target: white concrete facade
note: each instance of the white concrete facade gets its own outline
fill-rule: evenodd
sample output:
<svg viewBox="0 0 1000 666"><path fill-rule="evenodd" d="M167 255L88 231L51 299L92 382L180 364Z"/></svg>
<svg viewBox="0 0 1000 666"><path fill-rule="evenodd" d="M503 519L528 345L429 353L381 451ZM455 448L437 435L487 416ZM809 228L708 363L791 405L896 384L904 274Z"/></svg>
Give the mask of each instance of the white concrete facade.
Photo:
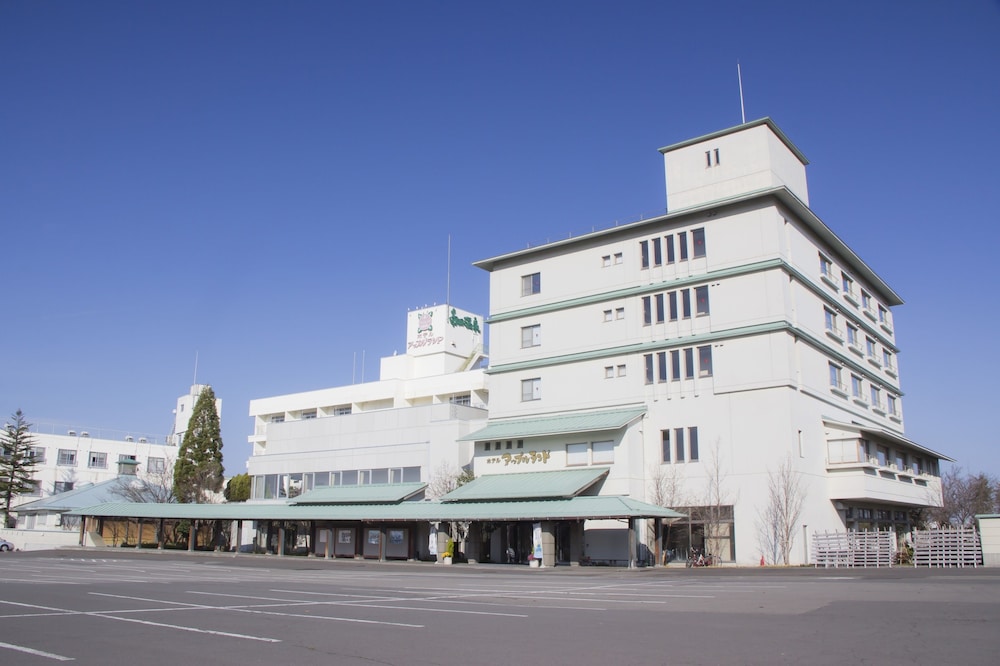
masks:
<svg viewBox="0 0 1000 666"><path fill-rule="evenodd" d="M482 317L447 305L438 305L407 312L407 340L406 353L381 358L379 379L375 381L253 400L249 408L256 427L249 439L254 448L246 467L253 480L252 500L281 500L314 488L332 485L428 481L440 470L458 471L470 463L472 446L455 440L485 424L488 399L485 376L480 364L485 359Z"/></svg>
<svg viewBox="0 0 1000 666"><path fill-rule="evenodd" d="M807 535L816 530L907 528L911 510L940 504L939 453L906 439L892 310L902 299L809 209L804 157L768 118L662 149L667 180L668 212L665 216L476 262L490 273L490 423L643 406L646 416L615 430L529 436L518 442L519 464L503 464L496 454L500 442L475 442L474 474L546 470L581 464L612 466L601 494L623 494L656 503L656 486L670 486L671 507L725 506L724 537L714 544L724 559L754 565L766 550L756 529L768 500L768 480L784 463L801 479L805 500L791 557L794 563L808 562Z"/></svg>

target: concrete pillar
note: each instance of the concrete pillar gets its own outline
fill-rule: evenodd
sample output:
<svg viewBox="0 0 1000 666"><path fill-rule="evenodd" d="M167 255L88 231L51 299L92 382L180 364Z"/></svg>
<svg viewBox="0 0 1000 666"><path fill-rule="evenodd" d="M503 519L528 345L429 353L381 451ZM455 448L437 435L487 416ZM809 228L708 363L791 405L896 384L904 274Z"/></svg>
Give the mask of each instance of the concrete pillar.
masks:
<svg viewBox="0 0 1000 666"><path fill-rule="evenodd" d="M196 545L198 525L197 521L191 521L188 542L188 551L190 552L194 551Z"/></svg>
<svg viewBox="0 0 1000 666"><path fill-rule="evenodd" d="M242 541L242 536L243 520L236 520L236 534L235 553L239 555Z"/></svg>
<svg viewBox="0 0 1000 666"><path fill-rule="evenodd" d="M284 556L285 552L285 527L283 522L279 522L278 531L278 536L277 555Z"/></svg>
<svg viewBox="0 0 1000 666"><path fill-rule="evenodd" d="M165 535L164 524L164 519L160 518L158 522L157 533L157 550L164 550Z"/></svg>
<svg viewBox="0 0 1000 666"><path fill-rule="evenodd" d="M85 535L87 522L90 517L82 516L80 522L79 543L78 545L82 547L86 545Z"/></svg>
<svg viewBox="0 0 1000 666"><path fill-rule="evenodd" d="M542 521L541 525L542 545L542 557L541 566L546 567L553 567L556 563L556 521Z"/></svg>
<svg viewBox="0 0 1000 666"><path fill-rule="evenodd" d="M142 518L138 518L137 523L138 521L138 534L136 548L138 550L142 548L143 526L143 522Z"/></svg>
<svg viewBox="0 0 1000 666"><path fill-rule="evenodd" d="M332 528L326 529L327 537L325 547L325 551L324 558L328 560L331 558L331 554L333 546L334 532Z"/></svg>

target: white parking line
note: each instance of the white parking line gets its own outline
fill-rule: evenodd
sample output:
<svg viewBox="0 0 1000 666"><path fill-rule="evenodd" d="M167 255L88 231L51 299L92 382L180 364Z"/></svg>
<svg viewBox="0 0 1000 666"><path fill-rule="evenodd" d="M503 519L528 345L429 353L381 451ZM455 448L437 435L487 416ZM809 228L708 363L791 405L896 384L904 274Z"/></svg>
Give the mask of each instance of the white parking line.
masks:
<svg viewBox="0 0 1000 666"><path fill-rule="evenodd" d="M0 642L0 648L4 648L38 656L60 661L73 661L75 658L56 654L4 642Z"/></svg>

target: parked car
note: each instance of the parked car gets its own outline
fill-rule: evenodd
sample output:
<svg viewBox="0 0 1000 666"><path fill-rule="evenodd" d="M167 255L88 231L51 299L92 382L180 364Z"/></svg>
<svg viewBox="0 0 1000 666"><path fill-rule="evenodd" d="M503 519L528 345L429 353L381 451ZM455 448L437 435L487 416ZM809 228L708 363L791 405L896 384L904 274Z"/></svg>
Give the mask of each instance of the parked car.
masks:
<svg viewBox="0 0 1000 666"><path fill-rule="evenodd" d="M0 538L0 552L10 551L14 550L14 545L10 542Z"/></svg>

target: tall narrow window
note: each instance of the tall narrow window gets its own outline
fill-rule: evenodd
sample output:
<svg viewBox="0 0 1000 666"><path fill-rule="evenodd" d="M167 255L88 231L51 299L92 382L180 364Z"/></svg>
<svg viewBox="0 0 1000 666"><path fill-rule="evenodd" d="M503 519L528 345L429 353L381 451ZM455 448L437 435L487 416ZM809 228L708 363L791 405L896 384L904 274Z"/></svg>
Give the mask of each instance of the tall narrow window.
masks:
<svg viewBox="0 0 1000 666"><path fill-rule="evenodd" d="M642 296L643 316L643 325L647 326L651 324L652 316L651 296Z"/></svg>
<svg viewBox="0 0 1000 666"><path fill-rule="evenodd" d="M658 237L651 240L653 255L653 265L658 266L662 265L662 251L660 239Z"/></svg>
<svg viewBox="0 0 1000 666"><path fill-rule="evenodd" d="M696 462L699 460L698 439L698 431L697 427L690 427L688 430L689 462Z"/></svg>
<svg viewBox="0 0 1000 666"><path fill-rule="evenodd" d="M663 323L665 318L664 305L664 293L659 293L655 295L656 317L656 323Z"/></svg>
<svg viewBox="0 0 1000 666"><path fill-rule="evenodd" d="M863 387L862 377L852 374L851 379L851 390L853 398L861 399L863 396L862 391Z"/></svg>
<svg viewBox="0 0 1000 666"><path fill-rule="evenodd" d="M832 388L843 390L843 387L841 379L841 367L831 362L829 365L829 383Z"/></svg>
<svg viewBox="0 0 1000 666"><path fill-rule="evenodd" d="M535 273L523 276L522 277L522 296L526 296L540 293L540 273Z"/></svg>
<svg viewBox="0 0 1000 666"><path fill-rule="evenodd" d="M691 317L691 306L690 289L680 289L682 304L682 310L683 318L687 319Z"/></svg>
<svg viewBox="0 0 1000 666"><path fill-rule="evenodd" d="M691 379L694 377L695 370L694 369L694 349L689 347L684 349L685 361L685 379Z"/></svg>
<svg viewBox="0 0 1000 666"><path fill-rule="evenodd" d="M672 379L676 381L681 379L681 371L680 350L673 350L670 352L671 358L671 365Z"/></svg>
<svg viewBox="0 0 1000 666"><path fill-rule="evenodd" d="M698 347L699 363L699 377L707 377L712 376L713 372L712 365L712 349L711 345L707 345Z"/></svg>
<svg viewBox="0 0 1000 666"><path fill-rule="evenodd" d="M692 230L693 257L697 258L706 257L705 234L704 228L700 228Z"/></svg>
<svg viewBox="0 0 1000 666"><path fill-rule="evenodd" d="M675 451L675 460L682 463L685 459L685 452L684 431L683 427L674 429Z"/></svg>
<svg viewBox="0 0 1000 666"><path fill-rule="evenodd" d="M832 278L833 268L832 262L828 258L821 254L820 253L819 259L821 275Z"/></svg>
<svg viewBox="0 0 1000 666"><path fill-rule="evenodd" d="M668 295L670 321L677 321L678 317L678 312L677 291L671 291Z"/></svg>
<svg viewBox="0 0 1000 666"><path fill-rule="evenodd" d="M664 237L664 241L666 248L666 253L667 263L670 264L675 263L675 255L674 236L671 234Z"/></svg>
<svg viewBox="0 0 1000 666"><path fill-rule="evenodd" d="M670 429L661 430L661 447L662 463L670 463L672 458L670 435Z"/></svg>
<svg viewBox="0 0 1000 666"><path fill-rule="evenodd" d="M680 260L683 261L688 259L687 232L679 232L677 235L678 239L678 243L680 255Z"/></svg>
<svg viewBox="0 0 1000 666"><path fill-rule="evenodd" d="M521 397L522 401L531 401L540 399L540 378L533 378L531 379L522 380L521 385L522 396Z"/></svg>
<svg viewBox="0 0 1000 666"><path fill-rule="evenodd" d="M657 358L658 382L664 382L668 380L668 372L666 356L666 352L657 352Z"/></svg>
<svg viewBox="0 0 1000 666"><path fill-rule="evenodd" d="M644 354L645 372L645 384L652 384L654 380L654 365L653 354Z"/></svg>
<svg viewBox="0 0 1000 666"><path fill-rule="evenodd" d="M709 314L709 307L708 286L706 285L695 288L696 310L697 314L700 316Z"/></svg>
<svg viewBox="0 0 1000 666"><path fill-rule="evenodd" d="M522 348L527 348L541 345L540 344L540 324L528 326L521 328L521 344Z"/></svg>
<svg viewBox="0 0 1000 666"><path fill-rule="evenodd" d="M650 264L649 245L648 241L640 241L641 269L648 269Z"/></svg>

